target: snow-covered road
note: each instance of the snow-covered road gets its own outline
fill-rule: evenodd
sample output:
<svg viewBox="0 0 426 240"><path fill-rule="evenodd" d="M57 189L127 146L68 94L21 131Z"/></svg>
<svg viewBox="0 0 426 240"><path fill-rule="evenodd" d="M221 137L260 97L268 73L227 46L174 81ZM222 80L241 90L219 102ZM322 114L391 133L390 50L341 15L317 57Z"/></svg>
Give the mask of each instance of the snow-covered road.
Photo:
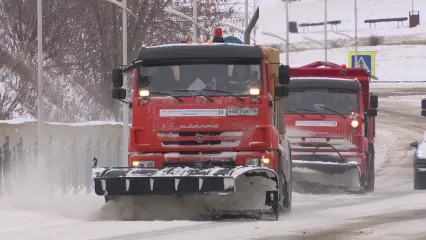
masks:
<svg viewBox="0 0 426 240"><path fill-rule="evenodd" d="M423 135L425 118L420 116L420 102L426 89L426 84L372 84L372 88L379 96L379 108L376 150L376 170L377 174L376 189L374 193L363 195L307 195L294 193L293 210L290 215L284 216L277 222L243 221L219 222L163 221L148 222L144 221L101 221L96 218L96 213L103 204L103 199L95 196L82 195L67 197L53 197L32 193L26 196L4 197L0 199L0 239L44 239L79 240L87 239L110 240L167 239L287 239L295 240L308 239L425 239L426 231L423 224L426 219L426 191L413 191L412 175L412 158L413 150L408 145L410 141L417 140Z"/></svg>

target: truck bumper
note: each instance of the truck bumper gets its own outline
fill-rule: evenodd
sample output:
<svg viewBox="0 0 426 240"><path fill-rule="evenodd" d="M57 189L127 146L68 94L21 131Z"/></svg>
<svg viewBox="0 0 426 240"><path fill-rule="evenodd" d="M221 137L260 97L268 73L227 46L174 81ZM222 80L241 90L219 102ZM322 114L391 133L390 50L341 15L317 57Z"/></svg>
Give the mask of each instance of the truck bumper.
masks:
<svg viewBox="0 0 426 240"><path fill-rule="evenodd" d="M358 163L354 162L344 163L322 162L313 161L293 160L293 178L294 182L301 184L305 183L310 184L314 184L322 186L339 188L343 188L351 192L358 192L363 191L363 187L361 185L361 172Z"/></svg>

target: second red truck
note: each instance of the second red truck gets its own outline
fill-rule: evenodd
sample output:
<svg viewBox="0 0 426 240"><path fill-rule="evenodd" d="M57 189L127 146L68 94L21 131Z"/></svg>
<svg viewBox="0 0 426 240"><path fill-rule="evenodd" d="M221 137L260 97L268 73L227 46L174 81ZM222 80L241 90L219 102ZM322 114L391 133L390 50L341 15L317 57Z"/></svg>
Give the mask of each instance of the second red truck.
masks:
<svg viewBox="0 0 426 240"><path fill-rule="evenodd" d="M377 96L372 94L369 89L370 75L361 68L350 68L327 62L315 62L308 65L291 69L290 93L284 100L286 130L291 144L293 164L293 181L304 188L315 189L326 187L341 188L351 192L361 193L374 191L375 176L374 163L375 117L377 116L378 100Z"/></svg>

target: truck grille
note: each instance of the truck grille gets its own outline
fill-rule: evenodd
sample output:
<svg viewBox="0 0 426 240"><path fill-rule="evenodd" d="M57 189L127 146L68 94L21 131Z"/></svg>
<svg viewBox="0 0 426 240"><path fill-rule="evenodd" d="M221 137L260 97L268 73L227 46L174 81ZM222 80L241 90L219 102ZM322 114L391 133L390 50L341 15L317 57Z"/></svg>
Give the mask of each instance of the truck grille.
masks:
<svg viewBox="0 0 426 240"><path fill-rule="evenodd" d="M337 156L327 155L316 154L314 155L294 155L293 158L295 160L311 161L324 162L325 162L344 163L344 159L341 158Z"/></svg>
<svg viewBox="0 0 426 240"><path fill-rule="evenodd" d="M183 132L161 133L156 134L159 138L162 146L172 147L191 146L201 146L224 147L235 147L239 146L243 133L242 131L226 132L213 132L208 131L204 132Z"/></svg>
<svg viewBox="0 0 426 240"><path fill-rule="evenodd" d="M421 168L426 169L426 159L417 159L415 163L417 168Z"/></svg>

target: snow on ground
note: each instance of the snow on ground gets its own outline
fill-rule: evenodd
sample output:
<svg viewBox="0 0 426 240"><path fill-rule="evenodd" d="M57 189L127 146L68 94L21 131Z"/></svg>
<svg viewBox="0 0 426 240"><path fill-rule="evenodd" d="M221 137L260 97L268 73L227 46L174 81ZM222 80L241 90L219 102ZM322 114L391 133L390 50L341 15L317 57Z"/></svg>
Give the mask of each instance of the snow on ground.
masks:
<svg viewBox="0 0 426 240"><path fill-rule="evenodd" d="M412 107L410 108L406 108L412 110L412 112L417 114L420 112L421 108L421 100L425 98L426 98L426 93L422 95L398 96L394 96L388 97L382 100L385 100L390 103L398 104L399 103L404 102L404 104L409 105Z"/></svg>
<svg viewBox="0 0 426 240"><path fill-rule="evenodd" d="M424 53L426 52L426 46L404 45L397 46L391 46L359 47L358 51L375 51L376 55L376 60L375 75L380 79L372 82L389 81L426 81L426 76L419 75L418 70L424 68L424 64L426 60ZM308 50L310 51L294 52L290 52L290 66L294 67L298 67L317 61L324 61L324 50ZM348 64L348 51L353 51L353 48L340 48L329 50L327 55L328 61L340 64ZM285 63L286 59L285 54L281 54L280 58L282 63Z"/></svg>
<svg viewBox="0 0 426 240"><path fill-rule="evenodd" d="M408 17L412 4L412 0L358 0L358 37L367 37L371 35L388 36L397 36L412 35L408 39L414 36L419 36L424 39L426 38L425 29L426 19L422 18L421 14L426 12L426 1L414 1L414 5L415 11L420 11L420 25L414 28L408 28L408 21L404 22L404 27L397 28L397 22L385 23L377 23L375 28L369 29L369 24L363 22L368 19L382 18ZM259 1L260 10L259 27L259 33L256 40L264 44L269 43L276 43L280 41L260 33L261 30L272 32L281 36L285 37L286 26L285 25L285 6L283 2L279 0L270 0L266 1ZM289 21L295 21L299 24L303 23L324 22L324 0L303 0L289 3ZM354 0L328 0L328 21L341 20L341 24L337 26L337 31L354 36ZM291 43L306 41L303 37L304 36L318 40L323 40L323 26L310 27L309 33L305 34L299 26L299 34L290 34ZM333 33L329 27L328 39L341 39L346 37Z"/></svg>
<svg viewBox="0 0 426 240"><path fill-rule="evenodd" d="M364 228L358 231L358 234L350 238L347 238L347 240L351 240L360 239L366 240L389 239L403 239L400 235L401 232L404 232L404 239L420 239L420 237L426 238L426 234L418 234L424 230L425 217L420 219L410 220L394 222L386 223L381 224L376 226Z"/></svg>

